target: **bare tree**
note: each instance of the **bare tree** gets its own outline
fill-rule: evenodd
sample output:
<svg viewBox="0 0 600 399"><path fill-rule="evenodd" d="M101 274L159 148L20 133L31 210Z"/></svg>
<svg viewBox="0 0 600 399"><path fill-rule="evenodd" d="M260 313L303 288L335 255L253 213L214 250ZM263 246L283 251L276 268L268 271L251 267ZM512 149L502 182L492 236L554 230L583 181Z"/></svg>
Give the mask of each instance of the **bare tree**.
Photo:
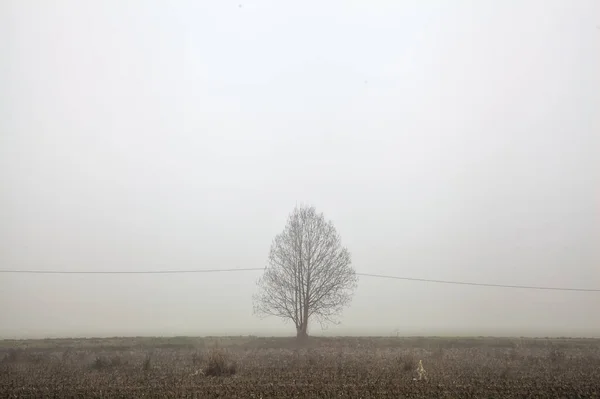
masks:
<svg viewBox="0 0 600 399"><path fill-rule="evenodd" d="M351 256L347 249L341 246L340 237L331 221L326 221L322 213L317 213L313 206L296 207L289 217L284 231L275 237L270 249L268 266L258 283L259 293L254 296L254 309L256 314L263 316L277 316L294 322L299 340L308 337L308 321L314 318L323 325L329 322L336 323L335 318L350 301L357 282L355 270L351 266Z"/></svg>

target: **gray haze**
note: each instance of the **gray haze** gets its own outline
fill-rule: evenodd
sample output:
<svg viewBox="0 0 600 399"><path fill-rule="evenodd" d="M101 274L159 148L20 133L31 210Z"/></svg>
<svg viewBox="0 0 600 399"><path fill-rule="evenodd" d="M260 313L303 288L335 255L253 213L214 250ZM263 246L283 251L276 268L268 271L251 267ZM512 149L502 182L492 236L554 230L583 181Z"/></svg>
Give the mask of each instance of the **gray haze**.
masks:
<svg viewBox="0 0 600 399"><path fill-rule="evenodd" d="M172 1L63 1L3 0L0 9L0 268L54 270L141 270L264 267L272 238L281 231L295 203L311 203L335 223L358 272L414 277L513 284L600 288L600 160L600 2L594 0L386 2L346 1ZM0 274L0 337L221 334L295 334L294 328L278 320L253 317L251 299L260 272L181 275L48 275ZM323 331L313 324L312 334L390 334L396 327L404 334L547 335L600 335L600 293L532 291L433 284L361 277L355 298L338 325Z"/></svg>

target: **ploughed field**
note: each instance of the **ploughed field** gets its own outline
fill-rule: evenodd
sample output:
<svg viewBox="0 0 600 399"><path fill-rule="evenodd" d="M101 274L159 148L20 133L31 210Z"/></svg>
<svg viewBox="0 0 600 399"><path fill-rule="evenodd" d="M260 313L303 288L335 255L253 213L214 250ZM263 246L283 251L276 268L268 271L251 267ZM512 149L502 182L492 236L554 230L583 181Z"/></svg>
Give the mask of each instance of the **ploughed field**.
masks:
<svg viewBox="0 0 600 399"><path fill-rule="evenodd" d="M17 341L0 341L0 397L25 398L51 397L62 398L130 398L134 397L239 398L405 398L523 398L532 397L600 398L600 340L586 339L453 338L421 337L411 338L359 338L351 337L329 338L314 338L300 347L293 339L245 337L201 338L176 337L172 338L126 338ZM425 372L419 381L419 359Z"/></svg>

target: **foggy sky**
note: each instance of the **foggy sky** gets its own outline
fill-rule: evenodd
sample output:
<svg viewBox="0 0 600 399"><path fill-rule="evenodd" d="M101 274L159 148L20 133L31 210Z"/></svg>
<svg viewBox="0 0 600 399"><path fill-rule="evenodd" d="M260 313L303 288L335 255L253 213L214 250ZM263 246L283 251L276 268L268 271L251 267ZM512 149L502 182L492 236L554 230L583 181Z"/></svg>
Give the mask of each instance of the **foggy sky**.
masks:
<svg viewBox="0 0 600 399"><path fill-rule="evenodd" d="M321 1L58 1L4 0L0 4L0 269L104 270L206 269L264 267L272 238L283 229L289 213L297 203L310 203L334 222L358 272L504 284L600 288L600 160L600 2L593 0L379 2ZM251 298L261 272L178 275L52 275L0 274L0 337L33 337L121 335L296 334L292 325L253 316ZM600 335L600 294L457 286L360 277L355 297L337 325L323 331L313 324L311 334L389 334L396 328L403 334L536 335Z"/></svg>

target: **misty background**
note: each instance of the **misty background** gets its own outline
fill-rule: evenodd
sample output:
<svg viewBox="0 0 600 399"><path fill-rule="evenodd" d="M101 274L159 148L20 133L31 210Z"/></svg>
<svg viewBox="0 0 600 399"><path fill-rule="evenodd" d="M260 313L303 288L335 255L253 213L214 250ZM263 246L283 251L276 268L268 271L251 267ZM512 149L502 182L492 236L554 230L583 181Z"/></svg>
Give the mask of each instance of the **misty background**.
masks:
<svg viewBox="0 0 600 399"><path fill-rule="evenodd" d="M593 0L329 2L231 1L1 1L0 6L0 270L132 270L264 268L271 241L283 228L295 204L310 203L334 223L351 254L356 272L503 284L600 288L600 159L600 2ZM0 338L129 335L295 335L294 325L253 316L251 299L261 272L160 275L66 275L0 274ZM449 285L360 277L355 297L340 319L341 324L323 331L314 323L309 333L316 335L402 334L535 335L600 336L600 293L523 290Z"/></svg>

